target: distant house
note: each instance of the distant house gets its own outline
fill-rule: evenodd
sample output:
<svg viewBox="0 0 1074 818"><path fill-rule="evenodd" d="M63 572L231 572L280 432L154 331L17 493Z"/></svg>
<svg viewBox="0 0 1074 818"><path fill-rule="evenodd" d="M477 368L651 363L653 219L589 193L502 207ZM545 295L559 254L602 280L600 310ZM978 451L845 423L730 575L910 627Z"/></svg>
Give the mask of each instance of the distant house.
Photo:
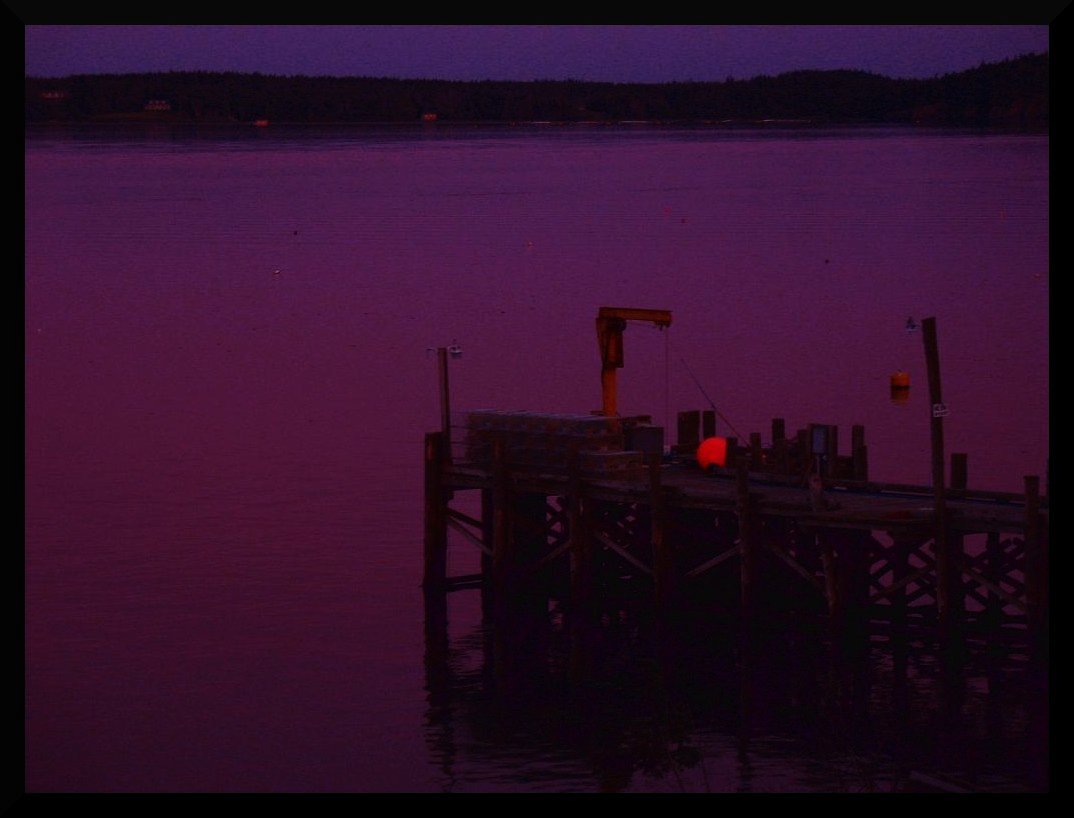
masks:
<svg viewBox="0 0 1074 818"><path fill-rule="evenodd" d="M41 92L41 97L43 100L56 101L60 101L65 100L69 97L69 93L65 90L46 90Z"/></svg>
<svg viewBox="0 0 1074 818"><path fill-rule="evenodd" d="M433 112L427 112L422 114L422 120L425 122L433 122L437 121L437 114Z"/></svg>
<svg viewBox="0 0 1074 818"><path fill-rule="evenodd" d="M144 106L145 111L165 112L171 110L171 104L167 100L153 99L146 102Z"/></svg>

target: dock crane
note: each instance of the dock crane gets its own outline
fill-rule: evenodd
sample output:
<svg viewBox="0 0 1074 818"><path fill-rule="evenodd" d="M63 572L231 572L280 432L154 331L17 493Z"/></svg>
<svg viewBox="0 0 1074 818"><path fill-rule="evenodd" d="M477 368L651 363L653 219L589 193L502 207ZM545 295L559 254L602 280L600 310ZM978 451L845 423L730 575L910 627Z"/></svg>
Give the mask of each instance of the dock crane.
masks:
<svg viewBox="0 0 1074 818"><path fill-rule="evenodd" d="M650 322L661 328L669 327L672 320L670 310L600 307L596 320L598 344L601 353L602 414L609 417L617 417L616 369L623 367L623 332L627 321L639 321Z"/></svg>

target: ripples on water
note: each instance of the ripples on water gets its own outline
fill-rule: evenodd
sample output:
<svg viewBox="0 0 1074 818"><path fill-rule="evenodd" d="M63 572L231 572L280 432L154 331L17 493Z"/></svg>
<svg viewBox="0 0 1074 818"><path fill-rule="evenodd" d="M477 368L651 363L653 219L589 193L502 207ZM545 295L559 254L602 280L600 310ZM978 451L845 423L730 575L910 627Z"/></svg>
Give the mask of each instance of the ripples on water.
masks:
<svg viewBox="0 0 1074 818"><path fill-rule="evenodd" d="M451 364L454 406L588 412L600 400L592 318L600 304L671 309L671 336L630 328L620 405L663 419L681 409L708 408L683 359L725 415L744 431L767 431L771 419L865 425L871 475L892 481L929 482L928 425L921 337L904 332L906 316L937 316L950 450L968 452L971 487L1019 491L1023 474L1045 474L1048 451L1048 145L1045 137L875 130L783 132L623 129L311 129L203 130L34 129L26 141L26 507L27 785L31 791L96 790L408 791L413 790L805 790L889 788L896 774L880 744L820 753L822 731L802 727L812 705L804 700L741 746L733 658L691 658L681 678L656 684L644 642L605 635L622 655L598 695L582 697L558 668L554 628L549 662L518 695L497 692L472 591L452 598L449 674L431 686L422 656L420 439L438 423L434 348L458 339L465 355ZM911 402L893 406L886 383L895 368L911 372Z"/></svg>

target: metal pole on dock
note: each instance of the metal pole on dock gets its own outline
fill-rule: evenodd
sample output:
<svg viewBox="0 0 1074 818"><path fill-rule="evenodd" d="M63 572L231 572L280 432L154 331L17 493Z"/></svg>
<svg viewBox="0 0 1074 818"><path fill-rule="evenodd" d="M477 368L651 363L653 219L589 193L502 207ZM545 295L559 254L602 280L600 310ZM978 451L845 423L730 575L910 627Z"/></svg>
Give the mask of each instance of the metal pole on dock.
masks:
<svg viewBox="0 0 1074 818"><path fill-rule="evenodd" d="M450 407L448 369L448 349L440 346L437 351L438 355L439 383L441 414L441 430L443 437L443 445L442 456L446 462L450 462L451 456Z"/></svg>

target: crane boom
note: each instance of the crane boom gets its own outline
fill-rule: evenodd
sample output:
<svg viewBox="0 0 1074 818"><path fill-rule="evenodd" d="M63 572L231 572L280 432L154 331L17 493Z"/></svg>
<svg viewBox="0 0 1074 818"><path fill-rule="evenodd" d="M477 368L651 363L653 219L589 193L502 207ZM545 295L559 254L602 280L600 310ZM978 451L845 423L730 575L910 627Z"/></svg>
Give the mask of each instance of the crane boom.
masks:
<svg viewBox="0 0 1074 818"><path fill-rule="evenodd" d="M664 310L629 308L600 307L596 320L597 337L601 356L602 410L603 415L613 417L617 415L616 369L623 367L623 345L622 334L627 321L642 321L652 323L659 327L669 327L672 320L670 311Z"/></svg>

